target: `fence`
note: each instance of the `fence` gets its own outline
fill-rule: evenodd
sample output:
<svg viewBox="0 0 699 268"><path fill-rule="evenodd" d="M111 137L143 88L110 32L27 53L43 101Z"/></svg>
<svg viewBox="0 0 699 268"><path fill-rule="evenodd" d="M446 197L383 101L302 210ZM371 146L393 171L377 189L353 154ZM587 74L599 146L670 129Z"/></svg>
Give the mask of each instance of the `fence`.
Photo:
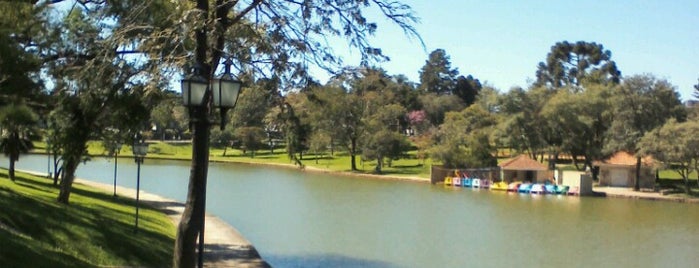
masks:
<svg viewBox="0 0 699 268"><path fill-rule="evenodd" d="M457 169L447 168L437 165L432 165L431 170L431 175L430 179L432 184L440 183L444 181L445 177L450 176L454 176L456 171L460 176L476 177L482 179L487 179L491 181L500 181L500 167L482 168L461 168Z"/></svg>

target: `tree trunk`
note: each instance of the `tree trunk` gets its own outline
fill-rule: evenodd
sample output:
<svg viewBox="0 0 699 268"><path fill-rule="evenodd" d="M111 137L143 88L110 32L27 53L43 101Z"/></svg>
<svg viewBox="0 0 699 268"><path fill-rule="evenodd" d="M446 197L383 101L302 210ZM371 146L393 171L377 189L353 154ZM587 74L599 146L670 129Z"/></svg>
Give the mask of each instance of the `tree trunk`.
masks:
<svg viewBox="0 0 699 268"><path fill-rule="evenodd" d="M356 171L358 170L356 164L356 139L352 139L351 142L350 154L351 156L351 169L352 171Z"/></svg>
<svg viewBox="0 0 699 268"><path fill-rule="evenodd" d="M193 119L194 133L193 131L192 159L187 198L184 211L177 229L173 258L173 268L195 267L197 259L195 253L196 239L198 234L200 239L200 254L202 254L206 203L206 192L209 152L210 123L208 117L210 111L208 105L194 109ZM207 50L209 50L207 31L204 27L195 31L196 44L195 55L196 63L202 67L199 74L209 79L212 75L212 66L207 63ZM196 0L196 9L202 12L203 21L207 21L209 12L209 0ZM206 93L204 102L210 105L211 93ZM216 65L219 59L214 56L213 61ZM199 263L203 268L203 259L199 258Z"/></svg>
<svg viewBox="0 0 699 268"><path fill-rule="evenodd" d="M58 185L58 180L60 172L61 174L62 168L62 167L59 168L60 159L57 153L54 153L53 156L54 161L53 162L53 168L54 172L53 177L53 182L54 186Z"/></svg>
<svg viewBox="0 0 699 268"><path fill-rule="evenodd" d="M198 119L194 124L193 142L191 167L186 205L180 222L178 226L174 252L173 267L195 267L197 258L195 251L197 243L196 239L200 233L205 217L206 182L208 167L208 155L209 125L205 117Z"/></svg>
<svg viewBox="0 0 699 268"><path fill-rule="evenodd" d="M15 164L16 160L12 158L10 160L8 172L9 177L14 183L15 179Z"/></svg>
<svg viewBox="0 0 699 268"><path fill-rule="evenodd" d="M577 155L573 154L571 154L573 165L577 168L575 169L579 171L583 170L579 167L579 164L577 160ZM583 167L584 169L584 166Z"/></svg>
<svg viewBox="0 0 699 268"><path fill-rule="evenodd" d="M74 180L74 175L78 165L79 165L79 161L76 159L80 159L81 156L77 157L71 157L64 162L64 166L65 174L61 181L60 186L60 191L58 196L57 201L64 204L68 204L72 188L72 184Z"/></svg>
<svg viewBox="0 0 699 268"><path fill-rule="evenodd" d="M549 154L548 165L548 169L551 170L555 170L556 166L556 164L558 157L558 153L552 153L554 154Z"/></svg>
<svg viewBox="0 0 699 268"><path fill-rule="evenodd" d="M383 165L382 157L377 157L377 165L375 169L375 173L377 174L381 174L382 172L382 163Z"/></svg>
<svg viewBox="0 0 699 268"><path fill-rule="evenodd" d="M63 173L63 167L57 168L58 166L57 164L54 169L54 175L53 173L54 179L53 177L54 183L54 185L58 185L58 181L59 177L63 178L61 176Z"/></svg>
<svg viewBox="0 0 699 268"><path fill-rule="evenodd" d="M641 166L641 157L637 157L636 160L636 170L635 174L634 191L640 191L640 184Z"/></svg>

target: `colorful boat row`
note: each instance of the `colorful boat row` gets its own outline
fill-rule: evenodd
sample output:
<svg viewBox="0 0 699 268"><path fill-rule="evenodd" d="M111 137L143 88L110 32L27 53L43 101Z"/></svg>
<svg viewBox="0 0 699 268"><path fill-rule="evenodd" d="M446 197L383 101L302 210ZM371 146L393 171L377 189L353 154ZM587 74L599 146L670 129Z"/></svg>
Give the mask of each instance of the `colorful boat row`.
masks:
<svg viewBox="0 0 699 268"><path fill-rule="evenodd" d="M578 187L571 187L564 185L557 185L549 183L539 183L517 182L513 182L509 183L505 182L496 182L494 183L489 180L485 179L462 177L446 177L444 183L445 186L473 188L485 188L493 190L498 190L512 192L536 194L553 194L576 195L580 192Z"/></svg>

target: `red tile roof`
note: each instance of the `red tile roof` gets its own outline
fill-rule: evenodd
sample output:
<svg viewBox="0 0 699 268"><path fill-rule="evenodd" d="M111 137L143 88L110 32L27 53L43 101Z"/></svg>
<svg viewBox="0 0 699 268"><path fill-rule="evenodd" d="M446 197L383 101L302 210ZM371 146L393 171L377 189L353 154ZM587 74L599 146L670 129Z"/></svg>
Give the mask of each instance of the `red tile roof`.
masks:
<svg viewBox="0 0 699 268"><path fill-rule="evenodd" d="M536 171L543 170L547 170L548 168L547 166L537 161L532 159L524 154L518 156L510 159L498 165L503 170L532 170Z"/></svg>
<svg viewBox="0 0 699 268"><path fill-rule="evenodd" d="M637 161L635 156L632 154L624 151L620 151L606 159L601 161L597 161L595 164L599 165L601 164L614 165L635 166ZM642 164L649 166L653 164L654 160L649 156L642 158Z"/></svg>

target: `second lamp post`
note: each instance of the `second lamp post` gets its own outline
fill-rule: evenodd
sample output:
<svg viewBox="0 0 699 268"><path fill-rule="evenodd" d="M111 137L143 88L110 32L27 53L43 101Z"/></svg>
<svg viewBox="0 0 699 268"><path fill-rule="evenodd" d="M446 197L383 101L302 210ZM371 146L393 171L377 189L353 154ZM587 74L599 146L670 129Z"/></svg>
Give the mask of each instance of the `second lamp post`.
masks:
<svg viewBox="0 0 699 268"><path fill-rule="evenodd" d="M140 167L143 162L148 150L148 145L149 144L145 143L140 137L135 140L132 148L134 157L137 164L137 176L136 199L136 204L135 225L135 229L134 233L138 231L139 211L139 204L140 182Z"/></svg>

